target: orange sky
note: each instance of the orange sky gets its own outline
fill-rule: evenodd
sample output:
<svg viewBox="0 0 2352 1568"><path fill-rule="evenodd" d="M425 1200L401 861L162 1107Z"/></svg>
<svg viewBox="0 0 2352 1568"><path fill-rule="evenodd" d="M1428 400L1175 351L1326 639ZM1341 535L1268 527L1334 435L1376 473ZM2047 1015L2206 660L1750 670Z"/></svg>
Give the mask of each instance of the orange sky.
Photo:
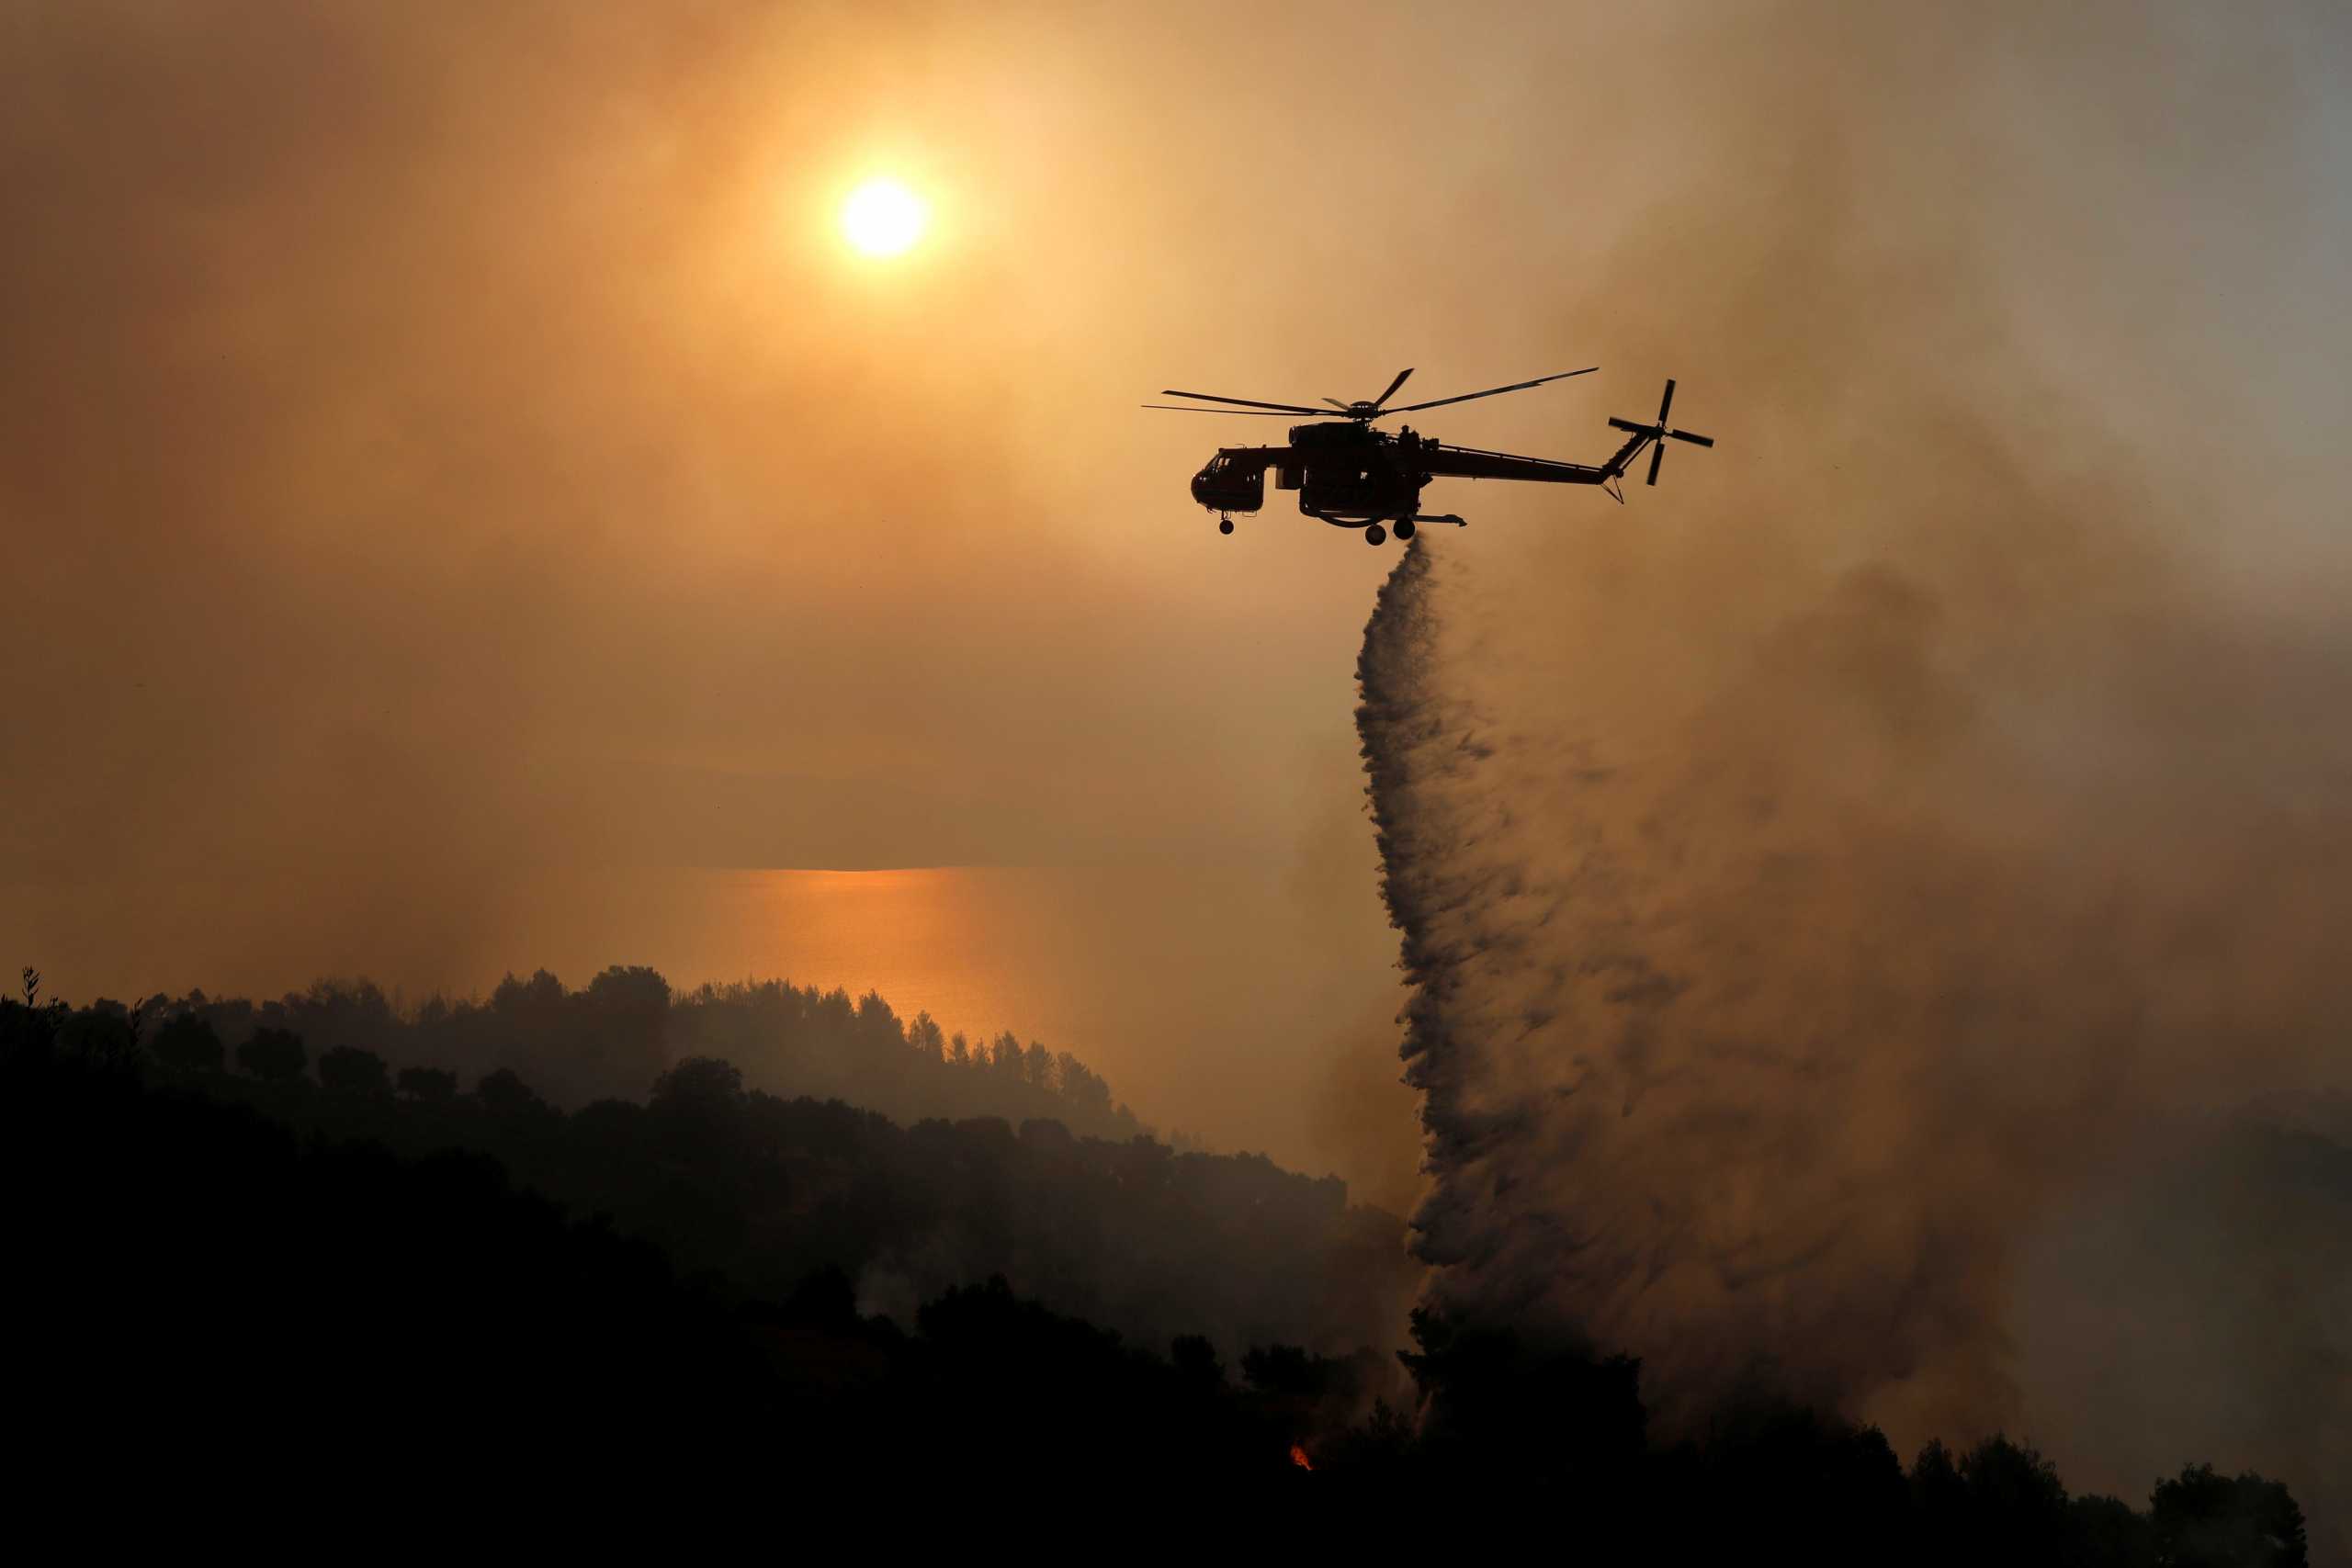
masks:
<svg viewBox="0 0 2352 1568"><path fill-rule="evenodd" d="M1273 509L1221 540L1182 487L1210 448L1267 430L1134 407L1164 385L1282 399L1368 396L1408 364L1425 397L1598 362L1599 375L1429 419L1460 443L1589 459L1676 374L1689 421L1720 439L1623 512L1595 493L1431 492L1477 525L1437 546L1556 568L1561 536L1737 534L1743 504L1849 485L1968 487L1966 455L1874 452L1871 407L1933 389L1995 419L2052 484L2120 465L2165 500L2148 526L2277 624L2325 621L2345 586L2341 282L2344 28L2320 6L2222 26L2187 6L2097 25L2035 6L1973 8L1943 23L1838 6L589 6L550 4L1 6L0 515L8 545L0 934L70 996L160 984L232 883L299 888L243 928L237 955L327 948L411 987L540 962L483 909L514 879L602 866L1118 868L1145 932L1215 873L1241 877L1211 942L1170 953L1167 985L1216 990L1221 945L1292 950L1321 1029L1219 1027L1179 1074L1142 996L1135 1038L1077 1042L1155 1120L1308 1160L1334 1149L1316 1120L1385 1068L1390 992L1351 720L1354 649L1387 552ZM874 172L902 178L933 205L925 243L887 265L854 256L832 226L842 195ZM2057 411L2097 444L2041 447L2033 433Z"/></svg>

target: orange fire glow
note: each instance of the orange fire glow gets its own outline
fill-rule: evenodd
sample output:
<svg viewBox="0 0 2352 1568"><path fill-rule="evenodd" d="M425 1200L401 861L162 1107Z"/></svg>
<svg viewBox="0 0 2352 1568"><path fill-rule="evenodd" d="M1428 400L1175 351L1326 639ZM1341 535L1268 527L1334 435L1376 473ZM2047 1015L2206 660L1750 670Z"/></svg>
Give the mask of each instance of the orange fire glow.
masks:
<svg viewBox="0 0 2352 1568"><path fill-rule="evenodd" d="M1290 1446L1289 1456L1293 1463L1299 1468L1311 1471L1314 1467L1306 1451L1301 1444L1295 1443Z"/></svg>

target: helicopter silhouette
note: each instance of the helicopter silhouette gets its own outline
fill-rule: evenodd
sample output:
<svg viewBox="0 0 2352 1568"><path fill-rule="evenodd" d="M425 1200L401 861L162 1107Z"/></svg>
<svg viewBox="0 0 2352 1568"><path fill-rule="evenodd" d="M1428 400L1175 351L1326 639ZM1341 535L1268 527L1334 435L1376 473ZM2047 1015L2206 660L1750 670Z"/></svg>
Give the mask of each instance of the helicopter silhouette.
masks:
<svg viewBox="0 0 2352 1568"><path fill-rule="evenodd" d="M1451 446L1405 428L1394 433L1374 429L1375 420L1515 391L1593 372L1593 367L1465 394L1390 408L1389 402L1414 370L1401 370L1378 398L1350 402L1326 398L1331 412L1306 405L1247 400L1168 389L1161 393L1221 406L1142 404L1163 411L1274 416L1308 415L1321 422L1293 426L1286 446L1223 446L1190 481L1193 498L1217 516L1220 534L1234 532L1233 513L1253 513L1263 506L1266 473L1273 470L1276 489L1298 491L1301 513L1337 526L1360 528L1374 547L1384 544L1390 525L1400 540L1410 540L1418 524L1467 525L1460 515L1421 513L1419 491L1434 479L1444 477L1605 486L1622 502L1621 479L1645 446L1652 451L1646 483L1656 485L1668 439L1713 447L1713 438L1668 426L1676 383L1668 378L1656 420L1645 423L1611 417L1607 423L1630 434L1617 451L1597 467Z"/></svg>

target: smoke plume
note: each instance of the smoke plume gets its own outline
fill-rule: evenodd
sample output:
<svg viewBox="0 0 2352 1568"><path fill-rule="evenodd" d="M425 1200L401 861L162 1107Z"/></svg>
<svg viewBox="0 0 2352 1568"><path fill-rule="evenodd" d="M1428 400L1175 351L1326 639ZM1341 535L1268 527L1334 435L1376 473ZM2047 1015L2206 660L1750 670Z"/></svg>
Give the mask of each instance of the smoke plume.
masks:
<svg viewBox="0 0 2352 1568"><path fill-rule="evenodd" d="M2308 1247L2319 1212L2352 1216L2343 1151L2240 1180L2240 1224L2186 1224L2168 1249L2094 1241L2119 1183L2229 1186L2256 1102L2341 1081L2347 817L2326 760L2291 742L2336 674L2140 617L2141 592L2073 603L2101 634L2129 638L2137 677L2074 684L2064 722L2029 723L2042 616L1955 616L1951 596L1883 563L1835 575L1816 600L1739 636L1690 616L1668 550L1601 584L1485 576L1480 557L1415 543L1383 589L1362 651L1360 725L1392 915L1403 934L1407 1079L1422 1092L1429 1189L1414 1220L1432 1300L1450 1310L1632 1350L1669 1427L1758 1386L1884 1423L1897 1441L2022 1429L2101 1480L2141 1454L2069 1455L2068 1435L2162 1415L2152 1462L2179 1464L2220 1434L2256 1450L2219 1455L2313 1487L2346 1459L2346 1338L2312 1303L2343 1297L2346 1259ZM2118 1325L2168 1314L2202 1326L2061 1391L2021 1371L2021 1336L2043 1370L2114 1350ZM2145 1260L2166 1253L2177 1302L2152 1301ZM2019 1322L2021 1271L2030 1254L2042 1315ZM2197 671L2231 685L2226 700L2196 700ZM2200 1271L2225 1245L2230 1284L2219 1290ZM2304 1216L2264 1236L2270 1212Z"/></svg>
<svg viewBox="0 0 2352 1568"><path fill-rule="evenodd" d="M1434 1304L1638 1355L1659 1426L1688 1430L1740 1393L1764 1389L1882 1423L1900 1450L2003 1429L2041 1445L2075 1485L2144 1499L2152 1476L2198 1459L2288 1480L2340 1556L2352 1500L2352 1172L2342 932L2352 916L2352 646L2339 617L2341 466L2308 437L2237 414L2258 403L2300 428L2336 394L2310 391L2294 333L2336 333L2300 281L2301 221L2267 214L2309 143L2298 92L2260 93L2301 50L2339 59L2340 27L2219 41L2185 15L2061 40L2019 19L1933 32L1802 6L1780 18L1860 28L1869 64L1678 60L1711 153L1560 294L1562 316L1600 326L1602 364L1684 376L1674 419L1720 439L1713 453L1679 449L1629 506L1480 489L1470 531L1414 543L1382 592L1362 650L1360 733L1407 980L1405 1076L1421 1094L1426 1190L1414 1222ZM2187 80L2232 102L2268 103L2197 154L2150 161L2133 130L2195 122ZM1607 412L1641 417L1652 405L1626 383Z"/></svg>

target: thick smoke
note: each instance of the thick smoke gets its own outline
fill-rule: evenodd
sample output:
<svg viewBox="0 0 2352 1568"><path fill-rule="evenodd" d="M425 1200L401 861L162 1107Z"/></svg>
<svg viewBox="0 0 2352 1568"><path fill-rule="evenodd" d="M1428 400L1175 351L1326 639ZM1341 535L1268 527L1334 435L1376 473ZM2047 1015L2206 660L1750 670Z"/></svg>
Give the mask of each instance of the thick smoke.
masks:
<svg viewBox="0 0 2352 1568"><path fill-rule="evenodd" d="M1759 1387L1884 1422L1897 1441L2023 1430L2091 1483L2143 1490L2142 1468L2205 1455L2285 1476L2316 1502L2352 1458L2346 1355L2344 1248L2311 1246L2352 1215L2343 1126L2307 1114L2299 1156L2254 1125L2254 1113L2343 1078L2347 817L2328 750L2294 743L2324 717L2340 668L2136 616L2162 594L2079 599L2069 616L2126 644L2131 678L2047 685L2061 616L1955 615L1953 596L1883 564L1833 574L1817 599L1742 635L1695 616L1668 548L1536 586L1468 552L1415 545L1384 588L1364 639L1360 722L1392 914L1404 935L1408 1080L1423 1092L1430 1189L1414 1220L1433 1299L1450 1309L1633 1350L1668 1426L1702 1420L1715 1401ZM2169 1235L2115 1216L2166 1187L2236 1194Z"/></svg>
<svg viewBox="0 0 2352 1568"><path fill-rule="evenodd" d="M1860 50L1765 73L1723 62L1686 96L1724 140L1561 296L1563 317L1602 324L1616 414L1647 412L1622 371L1681 374L1675 420L1719 437L1712 454L1679 448L1623 513L1594 498L1476 494L1476 527L1409 548L1366 628L1359 718L1392 916L1404 935L1407 1079L1422 1093L1427 1188L1415 1224L1436 1303L1636 1353L1662 1427L1688 1428L1746 1391L1770 1390L1883 1423L1899 1448L2004 1429L2041 1445L2074 1484L2143 1499L2155 1472L2204 1458L2289 1480L2340 1555L2352 1506L2352 1197L2344 931L2352 925L2352 644L2340 625L2342 467L2300 429L2326 401L2285 323L2334 345L2338 329L2302 283L2301 220L2270 210L2310 144L2281 62L2341 56L2339 25L2219 39L2186 18L2061 39L2016 17L1922 33L1840 13ZM2148 146L2150 128L2211 123L2198 151ZM2206 195L2244 192L2246 222L2205 220ZM2272 109L2221 119L2199 94Z"/></svg>

